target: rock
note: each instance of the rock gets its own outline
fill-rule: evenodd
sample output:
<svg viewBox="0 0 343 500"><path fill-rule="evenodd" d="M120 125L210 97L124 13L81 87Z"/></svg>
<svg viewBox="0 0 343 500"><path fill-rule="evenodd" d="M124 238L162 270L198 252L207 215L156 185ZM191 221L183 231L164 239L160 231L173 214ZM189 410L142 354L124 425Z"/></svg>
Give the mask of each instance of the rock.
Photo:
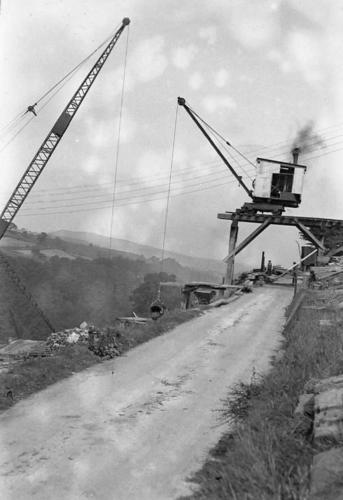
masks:
<svg viewBox="0 0 343 500"><path fill-rule="evenodd" d="M73 332L67 337L66 341L67 343L72 344L77 343L80 337L79 333Z"/></svg>
<svg viewBox="0 0 343 500"><path fill-rule="evenodd" d="M319 324L321 327L326 326L332 326L333 324L332 320L328 319L321 319L320 321L319 319Z"/></svg>
<svg viewBox="0 0 343 500"><path fill-rule="evenodd" d="M83 321L85 322L83 322L80 324L80 328L84 330L88 328L88 326L87 322Z"/></svg>
<svg viewBox="0 0 343 500"><path fill-rule="evenodd" d="M315 396L314 408L315 412L314 425L314 442L331 441L338 442L343 439L343 387L339 388L334 388L321 392Z"/></svg>
<svg viewBox="0 0 343 500"><path fill-rule="evenodd" d="M302 394L299 398L298 404L294 412L294 415L296 426L297 431L309 436L312 430L314 413L314 394Z"/></svg>
<svg viewBox="0 0 343 500"><path fill-rule="evenodd" d="M314 457L311 473L311 479L310 500L343 500L343 484L342 480L343 476L343 447L339 448L335 448L318 454Z"/></svg>
<svg viewBox="0 0 343 500"><path fill-rule="evenodd" d="M313 381L313 391L315 394L319 394L321 392L336 388L343 388L343 374L340 374L340 375L320 380L317 380Z"/></svg>
<svg viewBox="0 0 343 500"><path fill-rule="evenodd" d="M315 392L315 388L318 383L320 383L320 380L315 378L311 378L308 382L305 383L304 388L305 393L313 393Z"/></svg>
<svg viewBox="0 0 343 500"><path fill-rule="evenodd" d="M306 415L312 418L313 418L314 412L314 395L312 394L302 394L299 398L298 404L294 412L294 415Z"/></svg>

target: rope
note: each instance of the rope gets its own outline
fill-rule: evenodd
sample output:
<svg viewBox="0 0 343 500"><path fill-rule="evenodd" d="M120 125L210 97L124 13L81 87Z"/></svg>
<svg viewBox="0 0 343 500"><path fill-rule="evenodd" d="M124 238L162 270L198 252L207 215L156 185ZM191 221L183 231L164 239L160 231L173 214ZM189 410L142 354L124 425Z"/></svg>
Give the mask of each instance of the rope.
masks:
<svg viewBox="0 0 343 500"><path fill-rule="evenodd" d="M55 84L44 93L37 101L33 106L35 106L40 102L65 80L75 72L85 63L101 48L112 38L114 32L109 36L95 49L85 58L77 65L73 68L63 77Z"/></svg>
<svg viewBox="0 0 343 500"><path fill-rule="evenodd" d="M110 228L110 232L109 253L111 259L111 254L113 237L112 237L114 217L114 210L116 198L117 177L119 160L120 145L121 133L122 122L122 118L124 103L125 87L126 77L127 61L129 41L129 26L128 26L124 59L123 75L121 93L119 118L118 129L117 142L115 162L115 166L113 184L112 202L111 215Z"/></svg>
<svg viewBox="0 0 343 500"><path fill-rule="evenodd" d="M0 150L0 155L15 139L30 123L35 117L31 116L29 120L7 141ZM39 109L39 111L43 110L49 103L64 87L70 80L73 76L73 74L71 74L64 82L50 97ZM23 116L25 116L27 112L25 112Z"/></svg>
<svg viewBox="0 0 343 500"><path fill-rule="evenodd" d="M0 128L0 136L6 136L11 130L15 128L24 115L25 113L22 112L17 115L5 125Z"/></svg>
<svg viewBox="0 0 343 500"><path fill-rule="evenodd" d="M165 247L167 228L169 210L169 206L171 190L171 185L173 166L174 161L175 145L176 133L177 127L178 109L179 107L177 103L176 108L174 126L173 136L172 143L171 158L169 174L169 179L167 195L166 204L163 233L162 251L161 254L161 268L160 272L162 273L164 268L164 263ZM159 283L158 293L157 298L160 299L161 289L161 283Z"/></svg>
<svg viewBox="0 0 343 500"><path fill-rule="evenodd" d="M51 97L40 107L40 110L44 109L49 102L54 98L57 93L61 91L68 82L81 67L83 65L98 51L112 38L114 32L109 36L95 49L85 58L65 75L56 83L51 87L30 107L34 109L34 108L50 94L55 90ZM27 108L22 112L15 117L6 125L1 128L0 134L5 136L12 131L12 129L17 127L29 110ZM1 154L13 141L28 125L34 117L33 115L31 119L24 124L4 145L0 150ZM118 26L116 30L117 32Z"/></svg>
<svg viewBox="0 0 343 500"><path fill-rule="evenodd" d="M248 158L236 148L208 123L203 119L189 106L194 115L198 116L197 117L210 131L224 142L224 144L230 147L255 168L256 168L256 165ZM241 168L246 175L251 179L252 179L244 170L242 166L241 167Z"/></svg>
<svg viewBox="0 0 343 500"><path fill-rule="evenodd" d="M32 116L10 139L6 142L0 150L0 154L8 147L23 130L27 127L29 123L33 120L34 116Z"/></svg>

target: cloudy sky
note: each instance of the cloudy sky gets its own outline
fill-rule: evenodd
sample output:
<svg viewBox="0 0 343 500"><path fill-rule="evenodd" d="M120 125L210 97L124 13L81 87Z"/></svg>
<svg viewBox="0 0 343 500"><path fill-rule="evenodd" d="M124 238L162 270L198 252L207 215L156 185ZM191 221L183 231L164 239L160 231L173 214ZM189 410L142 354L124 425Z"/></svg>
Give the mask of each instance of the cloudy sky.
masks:
<svg viewBox="0 0 343 500"><path fill-rule="evenodd" d="M301 128L311 123L323 141L301 158L301 163L308 164L302 206L295 211L298 215L343 218L343 199L341 195L343 148L343 33L343 3L338 0L183 0L2 0L0 21L1 107L0 127L1 171L0 202L3 207L19 179L60 113L96 57L91 58L54 97L40 102L37 117L28 114L8 126L15 117L32 104L115 31L124 16L131 17L131 26L123 34L39 180L15 219L17 225L34 231L75 230L110 235L114 175L117 164L117 178L112 236L161 247L176 110L177 96L183 96L195 110L253 162L259 156L287 160L295 137ZM236 209L249 199L211 149L183 109L178 109L166 248L174 251L221 259L226 255L229 223L217 219L217 213ZM273 261L287 264L296 256L298 234L293 229L269 228L251 247L241 253L239 259L257 265L263 249ZM123 70L127 42L128 53L119 154L117 150ZM237 167L249 185L254 175L254 166L234 154ZM241 223L240 239L255 227Z"/></svg>

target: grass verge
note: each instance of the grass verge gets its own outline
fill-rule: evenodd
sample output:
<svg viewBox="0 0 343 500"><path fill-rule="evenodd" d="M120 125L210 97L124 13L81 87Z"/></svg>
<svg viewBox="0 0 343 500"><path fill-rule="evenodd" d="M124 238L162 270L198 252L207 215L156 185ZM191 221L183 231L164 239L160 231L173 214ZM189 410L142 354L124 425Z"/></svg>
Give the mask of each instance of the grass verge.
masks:
<svg viewBox="0 0 343 500"><path fill-rule="evenodd" d="M102 361L102 359L96 356L84 345L75 344L60 349L51 356L16 360L12 362L9 371L0 373L0 411L5 410L20 400L62 379ZM199 316L200 311L196 310L174 311L168 312L158 321L144 325L134 325L119 333L119 352L123 353L130 349L155 337L163 334L180 324Z"/></svg>
<svg viewBox="0 0 343 500"><path fill-rule="evenodd" d="M213 450L204 466L190 481L197 483L198 489L189 499L233 499L237 500L264 499L300 500L308 499L309 473L313 455L315 451L309 436L294 417L294 411L300 394L304 392L304 384L311 379L337 375L343 372L343 324L342 313L332 308L318 309L318 306L328 305L331 291L309 292L305 296L303 306L316 307L312 309L300 308L295 319L285 328L283 345L284 353L283 358L274 360L271 372L261 379L254 377L249 384L239 384L229 394L219 417L227 424L227 432ZM320 326L319 319L330 319L333 325Z"/></svg>

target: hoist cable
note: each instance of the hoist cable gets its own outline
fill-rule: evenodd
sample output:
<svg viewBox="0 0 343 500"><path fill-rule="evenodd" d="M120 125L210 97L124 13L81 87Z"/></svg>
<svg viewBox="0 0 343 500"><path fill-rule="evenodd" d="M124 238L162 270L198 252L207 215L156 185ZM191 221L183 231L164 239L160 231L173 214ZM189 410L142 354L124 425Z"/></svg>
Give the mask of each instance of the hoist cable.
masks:
<svg viewBox="0 0 343 500"><path fill-rule="evenodd" d="M0 128L0 136L5 135L7 132L8 131L16 126L19 119L20 120L22 118L25 113L25 111L19 113L11 120Z"/></svg>
<svg viewBox="0 0 343 500"><path fill-rule="evenodd" d="M35 117L36 116L31 116L29 120L8 140L3 146L0 150L0 155L15 139L30 123ZM43 110L49 103L64 87L73 76L74 75L70 75L59 88L58 87L55 91L50 97L39 109L39 111ZM26 114L25 112L24 115Z"/></svg>
<svg viewBox="0 0 343 500"><path fill-rule="evenodd" d="M33 108L39 104L43 100L51 93L56 89L57 89L53 94L39 109L41 110L45 108L46 106L52 99L67 83L81 67L84 64L97 52L113 37L113 33L108 37L95 49L85 58L62 78L45 92L38 100L34 103ZM2 128L7 129L2 135L6 135L14 128L20 124L18 120L22 120L28 111L26 108L24 111L20 113L7 124ZM15 133L5 144L0 150L0 153L21 133L32 120L34 117L33 115L30 120ZM13 122L17 121L17 123Z"/></svg>
<svg viewBox="0 0 343 500"><path fill-rule="evenodd" d="M19 116L9 124L4 129L0 131L0 139L2 142L7 139L6 138L11 132L16 130L16 129L20 124L25 114L26 113L21 113L20 116Z"/></svg>
<svg viewBox="0 0 343 500"><path fill-rule="evenodd" d="M224 149L227 154L229 154L228 146L229 146L233 149L234 149L247 161L255 167L255 165L235 148L231 147L233 146L211 126L204 120L191 108L190 107L191 110L203 124L208 129L208 133L212 133L213 140L216 140L218 145L219 146L223 149ZM254 180L253 179L245 170L242 165L241 165L236 162L239 167L243 172L243 173L249 177L250 181ZM230 157L233 158L231 154L230 153Z"/></svg>
<svg viewBox="0 0 343 500"><path fill-rule="evenodd" d="M256 165L248 158L236 148L217 131L209 124L202 118L189 106L188 105L189 108L192 112L208 129L212 131L212 133L219 137L225 144L229 146L236 151L239 155L256 168Z"/></svg>
<svg viewBox="0 0 343 500"><path fill-rule="evenodd" d="M0 155L15 139L29 124L34 118L34 116L32 116L8 141L4 144L0 150Z"/></svg>
<svg viewBox="0 0 343 500"><path fill-rule="evenodd" d="M95 49L85 58L65 75L55 84L50 88L38 99L34 105L34 106L38 104L40 102L65 80L69 77L71 76L99 50L113 37L113 35L117 30L119 26L118 24L118 26L114 32L109 36Z"/></svg>
<svg viewBox="0 0 343 500"><path fill-rule="evenodd" d="M175 144L177 127L178 111L179 107L177 103L176 108L174 126L172 144L171 153L171 157L169 173L169 179L167 195L166 200L166 205L164 221L163 234L162 246L161 257L161 264L160 271L162 275L164 268L164 264L165 248L167 229L168 221L169 209L171 190L171 185L173 168L175 149ZM161 286L159 283L158 294L158 299L160 299Z"/></svg>
<svg viewBox="0 0 343 500"><path fill-rule="evenodd" d="M244 174L248 177L250 181L253 181L253 177L247 171L243 166L243 165L239 163L235 156L233 155L228 146L228 142L226 140L224 143L220 143L220 142L217 138L217 142L231 159L235 164L237 169L241 169ZM230 148L234 149L236 148L233 148L230 144ZM254 172L256 168L254 164Z"/></svg>
<svg viewBox="0 0 343 500"><path fill-rule="evenodd" d="M118 127L117 143L115 161L114 177L113 181L112 204L111 212L110 229L110 236L109 247L110 255L111 257L112 243L113 237L112 237L114 217L114 211L116 196L117 179L119 159L120 145L121 136L122 120L123 111L124 103L125 89L126 75L127 61L129 41L129 25L127 31L126 44L124 58L122 85L120 103L120 107Z"/></svg>

